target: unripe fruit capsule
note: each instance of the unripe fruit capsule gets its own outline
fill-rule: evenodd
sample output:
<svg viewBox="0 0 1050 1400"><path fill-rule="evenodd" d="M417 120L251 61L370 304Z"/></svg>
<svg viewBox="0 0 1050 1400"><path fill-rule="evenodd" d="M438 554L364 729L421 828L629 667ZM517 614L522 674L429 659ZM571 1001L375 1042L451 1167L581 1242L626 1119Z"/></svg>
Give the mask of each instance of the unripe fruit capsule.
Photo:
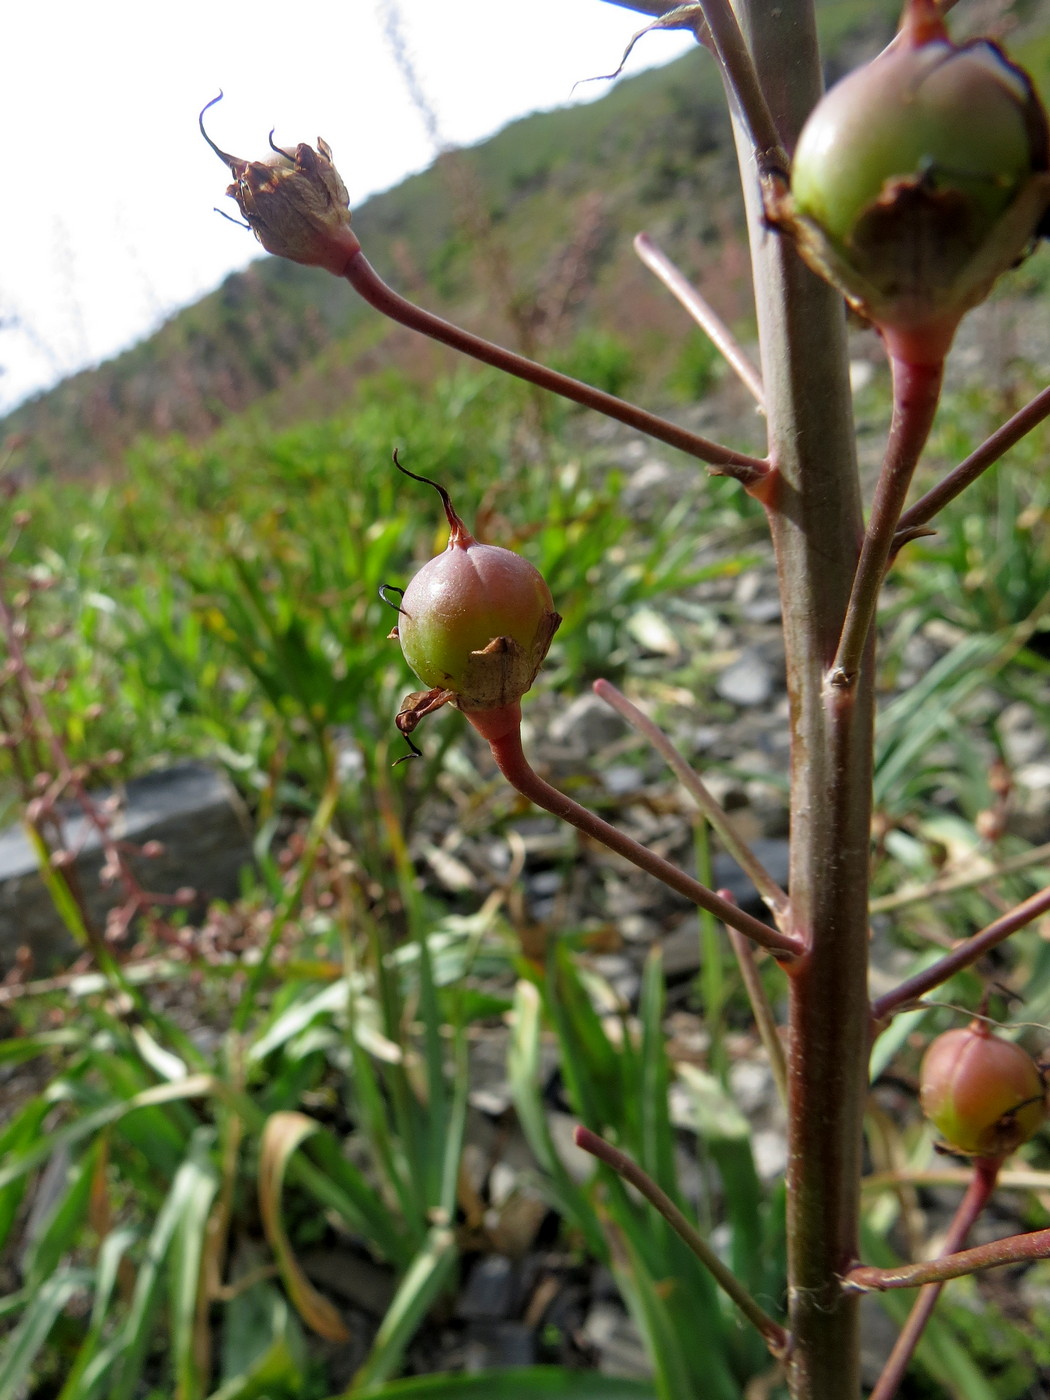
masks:
<svg viewBox="0 0 1050 1400"><path fill-rule="evenodd" d="M467 530L443 488L423 477L413 478L434 486L441 496L451 530L447 549L422 567L403 592L396 631L406 659L419 679L463 711L494 710L516 703L532 684L560 621L549 590L539 571L521 556L505 548L479 543Z"/></svg>
<svg viewBox="0 0 1050 1400"><path fill-rule="evenodd" d="M920 1100L924 1113L941 1133L949 1149L967 1155L1002 1159L1037 1132L1046 1115L1045 1092L1040 1070L1022 1047L993 1035L983 1022L974 1021L969 1027L947 1031L932 1042L923 1059L920 1074Z"/></svg>
<svg viewBox="0 0 1050 1400"><path fill-rule="evenodd" d="M1050 147L1046 116L1027 76L988 40L955 47L936 15L923 24L906 16L904 29L887 52L843 79L818 103L802 130L794 156L787 212L774 218L792 232L805 259L884 332L891 350L914 362L942 359L962 314L986 296L994 280L1020 257L1035 236L1050 199Z"/></svg>

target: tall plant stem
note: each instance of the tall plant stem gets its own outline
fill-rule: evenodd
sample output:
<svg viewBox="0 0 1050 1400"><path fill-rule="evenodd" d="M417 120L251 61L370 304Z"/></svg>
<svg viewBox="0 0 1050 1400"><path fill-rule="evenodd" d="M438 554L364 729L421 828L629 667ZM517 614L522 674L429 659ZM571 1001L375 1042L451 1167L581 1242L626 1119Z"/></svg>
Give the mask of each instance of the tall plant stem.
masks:
<svg viewBox="0 0 1050 1400"><path fill-rule="evenodd" d="M863 533L841 299L804 267L791 245L768 230L763 219L759 172L749 134L735 123L747 207L774 478L766 502L777 562L783 612L791 731L791 850L789 887L795 931L808 945L789 986L788 1303L793 1348L787 1366L793 1400L857 1400L860 1391L857 1300L844 1295L838 1280L857 1256L863 1121L869 1040L867 903L872 763L873 689L871 646L864 648L854 683L846 692L823 686L841 633ZM776 127L789 146L821 93L821 70L812 5L771 0L740 0L740 17Z"/></svg>
<svg viewBox="0 0 1050 1400"><path fill-rule="evenodd" d="M922 1288L869 1400L891 1400L897 1393L915 1349L932 1313L943 1287L943 1281L928 1284ZM947 1255L959 1250L994 1190L1001 1159L976 1159L970 1184L951 1224L942 1252Z"/></svg>
<svg viewBox="0 0 1050 1400"><path fill-rule="evenodd" d="M406 300L388 286L359 250L349 258L342 275L367 302L383 314L413 330L506 373L610 417L715 467L722 474L733 476L747 486L758 484L769 473L768 463L745 453L740 453L702 437L645 410L469 332Z"/></svg>

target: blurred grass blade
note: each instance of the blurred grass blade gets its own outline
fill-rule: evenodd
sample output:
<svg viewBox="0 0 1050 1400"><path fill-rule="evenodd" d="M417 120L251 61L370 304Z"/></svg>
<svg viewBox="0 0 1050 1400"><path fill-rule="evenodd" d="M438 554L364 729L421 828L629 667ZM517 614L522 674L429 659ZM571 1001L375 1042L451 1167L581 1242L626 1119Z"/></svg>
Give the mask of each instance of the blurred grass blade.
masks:
<svg viewBox="0 0 1050 1400"><path fill-rule="evenodd" d="M223 1322L221 1384L208 1400L270 1400L270 1396L301 1395L304 1391L305 1346L302 1332L284 1297L273 1283L262 1279L250 1287L234 1293L227 1306Z"/></svg>
<svg viewBox="0 0 1050 1400"><path fill-rule="evenodd" d="M50 1111L51 1107L44 1095L37 1095L0 1131L0 1162L16 1159L38 1141L42 1122ZM8 1180L0 1189L0 1249L4 1245L16 1216L27 1185L25 1175Z"/></svg>
<svg viewBox="0 0 1050 1400"><path fill-rule="evenodd" d="M88 1393L80 1383L96 1355L108 1323L111 1301L118 1279L120 1265L138 1236L132 1229L122 1229L108 1234L101 1244L95 1269L93 1302L88 1334L78 1350L76 1358L59 1394L58 1400L83 1400Z"/></svg>
<svg viewBox="0 0 1050 1400"><path fill-rule="evenodd" d="M347 1342L351 1337L336 1307L313 1287L295 1257L284 1226L281 1207L281 1195L288 1160L304 1140L318 1130L319 1125L305 1115L291 1111L279 1111L268 1118L261 1138L258 1173L258 1194L260 1210L267 1239L274 1252L281 1276L293 1305L306 1324L316 1333L330 1342Z"/></svg>
<svg viewBox="0 0 1050 1400"><path fill-rule="evenodd" d="M448 1373L411 1378L383 1385L369 1392L369 1400L657 1400L657 1392L651 1382L552 1367L534 1367L469 1374Z"/></svg>
<svg viewBox="0 0 1050 1400"><path fill-rule="evenodd" d="M426 1245L413 1262L402 1280L382 1322L369 1355L346 1394L353 1397L369 1395L400 1366L406 1349L434 1303L448 1283L458 1257L454 1232L444 1225L431 1229Z"/></svg>
<svg viewBox="0 0 1050 1400"><path fill-rule="evenodd" d="M143 1373L154 1339L153 1323L160 1302L165 1272L173 1242L184 1218L193 1211L195 1198L200 1191L201 1173L199 1162L191 1155L179 1168L157 1217L138 1270L130 1308L122 1328L111 1346L98 1356L87 1374L96 1376L112 1366L116 1381L107 1395L107 1400L134 1400L138 1396ZM199 1151L199 1142L193 1145Z"/></svg>
<svg viewBox="0 0 1050 1400"><path fill-rule="evenodd" d="M583 1232L589 1249L600 1260L607 1252L602 1228L587 1196L572 1179L554 1147L543 1102L540 1063L541 1005L539 991L531 981L520 979L516 989L513 1024L507 1063L509 1086L517 1115L530 1148L550 1180L546 1185L563 1216Z"/></svg>
<svg viewBox="0 0 1050 1400"><path fill-rule="evenodd" d="M626 1232L622 1232L615 1223L607 1226L613 1272L622 1295L641 1335L654 1370L654 1387L659 1400L696 1400L696 1391L682 1347L687 1338L685 1333L676 1331L659 1288L649 1272L641 1253ZM724 1387L718 1365L714 1364L708 1370L704 1400L736 1400ZM715 1364L719 1358L716 1353L708 1359Z"/></svg>
<svg viewBox="0 0 1050 1400"><path fill-rule="evenodd" d="M62 1185L43 1221L36 1227L32 1241L22 1260L22 1274L25 1286L33 1291L54 1274L64 1254L72 1248L87 1213L99 1163L103 1161L103 1141L100 1137L88 1149L79 1161L69 1162Z"/></svg>
<svg viewBox="0 0 1050 1400"><path fill-rule="evenodd" d="M669 1077L666 1040L663 1030L665 991L662 956L659 947L654 947L645 960L639 1008L642 1032L639 1093L640 1111L640 1133L636 1151L640 1166L678 1203L674 1162L674 1139L668 1106Z"/></svg>
<svg viewBox="0 0 1050 1400"><path fill-rule="evenodd" d="M175 1400L199 1400L203 1396L208 1366L208 1338L206 1308L202 1299L202 1263L211 1207L219 1186L218 1170L212 1155L215 1134L212 1128L201 1128L195 1134L189 1159L184 1166L183 1207L173 1242L170 1297L170 1324L175 1382Z"/></svg>
<svg viewBox="0 0 1050 1400"><path fill-rule="evenodd" d="M0 1357L0 1400L23 1400L27 1392L25 1388L31 1367L61 1312L75 1294L90 1287L92 1280L91 1272L82 1268L62 1271L48 1279L32 1294L28 1307Z"/></svg>
<svg viewBox="0 0 1050 1400"><path fill-rule="evenodd" d="M467 1116L469 1085L469 1065L466 1037L461 1027L456 1030L454 1046L455 1061L454 1068L453 1097L449 1106L442 1164L442 1177L439 1201L443 1221L453 1221L455 1214Z"/></svg>
<svg viewBox="0 0 1050 1400"><path fill-rule="evenodd" d="M13 1160L8 1160L0 1168L0 1190L32 1170L58 1150L70 1147L137 1109L208 1096L216 1092L217 1084L212 1075L189 1076L180 1083L155 1086L134 1095L130 1099L109 1104L38 1140Z"/></svg>

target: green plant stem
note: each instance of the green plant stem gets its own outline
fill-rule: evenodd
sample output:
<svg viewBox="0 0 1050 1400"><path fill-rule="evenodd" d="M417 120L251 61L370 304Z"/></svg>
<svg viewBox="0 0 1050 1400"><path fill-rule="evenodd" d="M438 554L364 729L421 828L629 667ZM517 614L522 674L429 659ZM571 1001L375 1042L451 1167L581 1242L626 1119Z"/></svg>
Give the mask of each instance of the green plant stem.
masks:
<svg viewBox="0 0 1050 1400"><path fill-rule="evenodd" d="M858 1301L844 1294L839 1280L858 1256L860 1186L869 1043L867 896L868 892L873 730L873 650L864 648L853 686L839 693L823 684L840 637L863 534L843 307L840 296L806 269L788 241L769 233L750 135L736 121L736 141L746 200L774 478L765 499L776 557L783 612L790 724L791 844L789 884L794 930L808 948L789 981L787 1225L789 1328L788 1386L793 1400L858 1400L860 1393ZM812 5L783 5L780 0L740 0L738 11L773 118L789 148L821 93L822 73Z"/></svg>
<svg viewBox="0 0 1050 1400"><path fill-rule="evenodd" d="M764 460L726 448L607 393L526 358L456 326L404 299L387 285L360 251L350 257L343 274L360 296L381 313L411 329L511 375L594 410L680 450L749 486L761 481L770 469Z"/></svg>
<svg viewBox="0 0 1050 1400"><path fill-rule="evenodd" d="M829 679L832 685L849 687L855 677L872 628L884 575L892 552L906 495L916 466L926 442L938 404L943 374L943 362L936 366L914 365L895 357L891 361L893 380L893 413L887 449L871 509L841 637Z"/></svg>
<svg viewBox="0 0 1050 1400"><path fill-rule="evenodd" d="M593 683L593 691L640 733L665 760L678 779L690 794L727 851L746 874L772 913L778 927L784 928L789 921L790 902L787 895L769 873L737 831L731 819L687 761L676 749L667 735L607 680L599 679Z"/></svg>
<svg viewBox="0 0 1050 1400"><path fill-rule="evenodd" d="M1050 387L1047 387L1015 414L973 452L903 514L898 522L897 537L898 544L929 520L1038 425L1050 415Z"/></svg>
<svg viewBox="0 0 1050 1400"><path fill-rule="evenodd" d="M877 1024L912 1005L927 992L940 985L961 970L971 965L1023 927L1050 910L1050 885L1030 897L971 937L962 942L942 959L908 979L872 1003L872 1017Z"/></svg>
<svg viewBox="0 0 1050 1400"><path fill-rule="evenodd" d="M938 1280L923 1287L896 1342L869 1400L890 1400L896 1395L919 1340L932 1314L947 1275L941 1276ZM959 1249L994 1190L1001 1159L976 1159L970 1184L950 1226L942 1254L950 1254Z"/></svg>
<svg viewBox="0 0 1050 1400"><path fill-rule="evenodd" d="M663 1217L710 1273L714 1279L744 1316L759 1331L773 1355L781 1359L789 1347L789 1338L784 1328L765 1312L712 1248L650 1176L626 1154L589 1129L581 1125L574 1130L575 1144L609 1166L638 1191Z"/></svg>
<svg viewBox="0 0 1050 1400"><path fill-rule="evenodd" d="M708 911L772 953L788 966L802 951L802 941L794 936L771 928L727 902L693 878L553 787L538 776L529 764L523 752L519 727L515 726L503 736L488 739L498 768L514 788L538 806L573 826L673 889L692 903Z"/></svg>

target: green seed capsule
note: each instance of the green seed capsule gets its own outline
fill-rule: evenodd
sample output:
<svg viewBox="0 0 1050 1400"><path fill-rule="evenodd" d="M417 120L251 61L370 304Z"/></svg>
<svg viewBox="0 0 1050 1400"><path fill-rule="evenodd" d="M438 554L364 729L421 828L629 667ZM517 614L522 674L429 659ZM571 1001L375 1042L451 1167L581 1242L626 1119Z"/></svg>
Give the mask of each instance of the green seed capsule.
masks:
<svg viewBox="0 0 1050 1400"><path fill-rule="evenodd" d="M891 340L903 338L904 358L933 362L944 355L961 315L986 296L996 278L1016 261L1032 242L1050 201L1050 144L1046 116L1027 76L990 41L977 41L957 48L948 40L938 20L933 38L906 29L884 54L839 82L817 105L801 132L792 166L790 210L781 221L795 234L802 255Z"/></svg>

